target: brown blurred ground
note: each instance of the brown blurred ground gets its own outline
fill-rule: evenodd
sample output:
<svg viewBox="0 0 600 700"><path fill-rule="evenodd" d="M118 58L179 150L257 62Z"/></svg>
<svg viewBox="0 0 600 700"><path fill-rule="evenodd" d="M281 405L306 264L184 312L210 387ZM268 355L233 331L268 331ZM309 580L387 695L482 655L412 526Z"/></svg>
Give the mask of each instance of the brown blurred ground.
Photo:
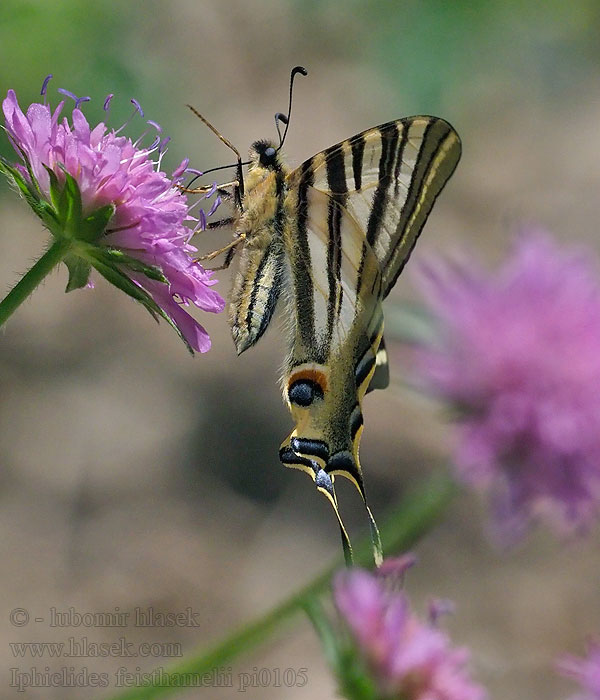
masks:
<svg viewBox="0 0 600 700"><path fill-rule="evenodd" d="M131 641L181 642L187 654L265 610L317 573L338 551L338 534L329 508L305 476L282 469L277 458L278 445L291 427L277 384L283 342L275 329L240 359L235 356L225 317L202 317L214 340L211 353L191 359L166 325L157 327L143 310L100 281L95 289L64 295L65 272L51 276L2 332L0 347L0 540L3 666L0 697L23 697L8 687L11 667L61 667L68 659L14 659L8 641L63 641L70 636L110 642L123 634ZM563 241L585 241L598 251L600 172L600 73L591 67L585 81L571 85L564 99L549 98L517 71L479 85L475 65L472 82L463 90L464 103L448 94L443 115L455 124L464 141L464 160L435 209L414 258L455 249L475 250L487 261L499 260L516 228L525 220L544 224ZM171 3L155 15L141 13L136 42L164 51L164 35L172 38L169 61L182 68L175 85L163 86L170 98L194 103L236 144L273 134L272 113L285 109L287 72L296 63L306 63L311 76L299 82L287 150L292 164L361 129L400 116L401 90L360 53L362 26L344 17L356 55L316 45L316 38L296 32L293 12L283 3ZM408 590L422 610L430 594L454 599L458 614L448 623L456 640L472 647L475 668L495 699L565 698L570 687L551 672L554 657L565 650L581 654L586 635L600 632L598 533L567 547L538 532L513 553L499 553L484 539L485 510L472 495L464 493L452 507L447 519L417 548L419 564L408 577ZM376 514L448 456L450 435L435 406L398 386L367 398L362 460ZM303 688L249 688L247 698L331 698L336 693L312 629L302 619L269 644L235 663L232 676L257 668L308 668L308 685ZM148 608L166 612L192 608L202 616L202 628L56 629L34 622L19 628L8 624L8 611L19 606L42 618L52 608L95 612ZM0 279L6 289L40 252L45 236L24 204L6 196L2 203ZM190 153L199 168L227 161L228 153L182 108L174 139L176 154ZM120 666L148 670L169 660L86 659L90 671L112 673ZM89 688L29 690L24 697L62 700L111 696ZM354 532L364 526L360 504L349 487L341 495ZM205 689L180 696L217 699L235 696L233 689ZM387 304L392 305L413 295L405 275ZM209 251L220 237L208 235L197 243ZM229 288L230 273L220 273L222 294ZM399 382L406 368L393 366L392 373ZM404 114L417 112L407 97Z"/></svg>

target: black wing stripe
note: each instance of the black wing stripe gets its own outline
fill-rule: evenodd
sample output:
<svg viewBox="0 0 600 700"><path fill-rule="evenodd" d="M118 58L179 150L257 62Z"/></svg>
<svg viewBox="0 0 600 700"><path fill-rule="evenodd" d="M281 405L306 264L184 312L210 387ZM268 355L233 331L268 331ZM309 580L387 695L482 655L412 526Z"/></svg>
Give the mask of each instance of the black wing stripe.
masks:
<svg viewBox="0 0 600 700"><path fill-rule="evenodd" d="M395 184L394 189L394 196L399 197L400 179L400 173L403 160L404 150L408 140L408 133L409 129L408 125L403 124L401 128L401 135L399 147L398 146L396 157L396 162L394 170L394 180Z"/></svg>
<svg viewBox="0 0 600 700"><path fill-rule="evenodd" d="M388 264L398 243L402 240L402 236L415 206L416 200L421 190L423 182L431 161L426 158L426 152L430 143L429 135L435 122L432 121L427 124L423 133L417 158L410 182L409 187L397 228L400 235L389 250L384 265ZM431 153L431 159L433 159L435 153Z"/></svg>
<svg viewBox="0 0 600 700"><path fill-rule="evenodd" d="M419 155L405 204L396 231L393 244L390 248L382 265L385 277L384 282L384 298L388 294L398 278L412 251L436 199L454 170L458 161L452 164L450 168L438 182L435 191L430 191L430 196L427 202L420 202L424 186L431 174L434 163L449 138L454 138L454 133L450 126L442 120L432 120L424 132ZM410 247L400 255L400 248L405 241L409 233L411 238ZM420 203L421 207L417 214L417 219L413 222L413 215Z"/></svg>
<svg viewBox="0 0 600 700"><path fill-rule="evenodd" d="M350 420L350 428L351 438L354 443L357 432L363 424L363 417L360 405L357 403L351 413Z"/></svg>
<svg viewBox="0 0 600 700"><path fill-rule="evenodd" d="M291 448L296 454L309 458L316 457L324 462L327 462L329 455L329 448L326 442L322 440L293 437L290 443Z"/></svg>
<svg viewBox="0 0 600 700"><path fill-rule="evenodd" d="M331 341L336 317L341 307L341 282L342 246L341 232L342 208L346 204L348 190L346 181L344 149L343 145L325 152L328 185L332 193L328 205L328 235L327 270L329 293L327 308L327 340Z"/></svg>
<svg viewBox="0 0 600 700"><path fill-rule="evenodd" d="M355 376L356 386L360 387L363 383L375 365L376 361L375 355L370 345L358 363L355 369Z"/></svg>
<svg viewBox="0 0 600 700"><path fill-rule="evenodd" d="M391 166L395 159L397 144L399 136L398 130L394 123L391 138L388 138L389 129L379 128L381 140L381 153L379 165L378 183L376 188L368 221L366 235L368 243L373 246L377 238L385 209L387 197L387 190L390 180Z"/></svg>
<svg viewBox="0 0 600 700"><path fill-rule="evenodd" d="M385 211L387 196L387 191L390 181L390 172L396 156L396 150L399 136L398 127L394 121L380 126L375 130L380 134L381 144L381 152L379 164L378 182L372 202L366 230L366 241L371 248L376 241ZM357 294L360 294L364 281L364 270L365 260L368 253L367 246L363 244L363 248L357 283Z"/></svg>
<svg viewBox="0 0 600 700"><path fill-rule="evenodd" d="M332 454L328 462L325 470L328 474L332 473L343 473L348 474L351 480L355 482L364 499L364 491L363 478L359 468L350 452L342 451Z"/></svg>
<svg viewBox="0 0 600 700"><path fill-rule="evenodd" d="M313 162L311 158L301 166L302 171L298 188L297 215L297 241L298 255L293 270L296 290L297 316L301 340L305 347L313 347L315 343L314 294L311 270L311 257L307 226L309 214L308 199L308 191L314 182Z"/></svg>
<svg viewBox="0 0 600 700"><path fill-rule="evenodd" d="M352 165L354 181L354 189L358 191L361 189L362 179L363 158L365 146L365 139L364 134L359 134L351 140L352 161Z"/></svg>

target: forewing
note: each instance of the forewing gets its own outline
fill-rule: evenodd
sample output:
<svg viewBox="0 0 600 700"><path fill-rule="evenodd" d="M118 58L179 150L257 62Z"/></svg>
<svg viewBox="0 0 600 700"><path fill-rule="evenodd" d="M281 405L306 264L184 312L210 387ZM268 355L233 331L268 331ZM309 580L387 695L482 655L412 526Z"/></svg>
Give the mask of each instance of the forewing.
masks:
<svg viewBox="0 0 600 700"><path fill-rule="evenodd" d="M310 185L341 203L362 230L378 261L382 272L382 293L384 298L389 293L411 252L437 197L452 174L460 158L461 144L458 135L448 123L436 117L418 116L390 122L368 130L331 147L307 161L289 176L289 180L301 183L308 176Z"/></svg>
<svg viewBox="0 0 600 700"><path fill-rule="evenodd" d="M370 325L381 296L381 275L379 263L365 237L361 226L339 200L333 196L311 186L308 176L299 187L290 191L288 204L295 214L289 221L295 224L285 233L284 242L292 278L293 301L296 306L297 330L294 337L297 347L294 352L300 360L302 353L312 355L306 359L323 362L343 351L350 337L370 336Z"/></svg>

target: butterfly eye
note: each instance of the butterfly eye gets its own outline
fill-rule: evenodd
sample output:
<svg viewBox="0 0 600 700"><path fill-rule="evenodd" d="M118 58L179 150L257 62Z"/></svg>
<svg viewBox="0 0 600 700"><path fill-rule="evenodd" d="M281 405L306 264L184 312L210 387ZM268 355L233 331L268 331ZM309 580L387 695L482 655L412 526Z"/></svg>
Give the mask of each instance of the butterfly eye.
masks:
<svg viewBox="0 0 600 700"><path fill-rule="evenodd" d="M276 152L275 148L271 147L268 147L264 152L265 157L269 159L271 159L275 156Z"/></svg>
<svg viewBox="0 0 600 700"><path fill-rule="evenodd" d="M322 387L315 381L308 379L301 379L292 383L288 391L288 395L290 402L299 406L306 407L310 406L316 399L322 399L324 395Z"/></svg>

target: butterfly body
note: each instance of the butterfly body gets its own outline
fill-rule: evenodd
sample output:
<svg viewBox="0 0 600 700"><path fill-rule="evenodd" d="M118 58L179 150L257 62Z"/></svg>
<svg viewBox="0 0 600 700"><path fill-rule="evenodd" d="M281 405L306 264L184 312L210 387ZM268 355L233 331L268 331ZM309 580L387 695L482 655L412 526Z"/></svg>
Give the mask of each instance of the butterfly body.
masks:
<svg viewBox="0 0 600 700"><path fill-rule="evenodd" d="M350 544L338 511L334 487L336 474L352 480L367 504L359 458L359 444L363 428L362 401L368 390L388 385L387 357L384 350L382 301L389 293L409 256L435 200L460 160L460 138L448 123L435 117L410 117L372 128L317 154L292 171L285 166L275 145L262 140L253 144L235 234L243 246L230 300L230 324L238 354L253 346L266 331L277 305L283 305L288 345L282 380L283 396L296 426L280 448L280 460L287 466L306 471L336 510L347 552ZM368 508L377 561L381 556L376 526Z"/></svg>

